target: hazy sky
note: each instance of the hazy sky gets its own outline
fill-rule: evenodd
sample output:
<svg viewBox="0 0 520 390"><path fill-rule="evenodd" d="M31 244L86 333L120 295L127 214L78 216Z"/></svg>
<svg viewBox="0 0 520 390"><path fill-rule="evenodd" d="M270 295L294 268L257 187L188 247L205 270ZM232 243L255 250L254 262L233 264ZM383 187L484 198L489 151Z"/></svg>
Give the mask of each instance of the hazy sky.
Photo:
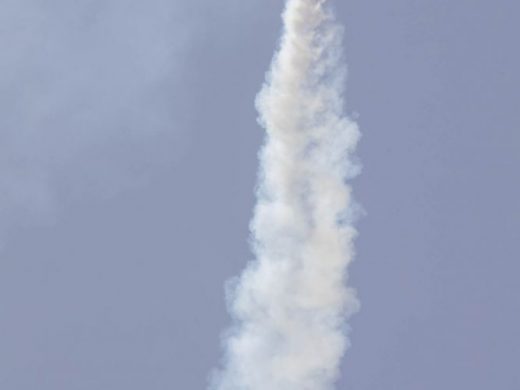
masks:
<svg viewBox="0 0 520 390"><path fill-rule="evenodd" d="M0 6L0 238L3 248L0 254L0 388L5 390L204 389L207 375L220 359L219 335L229 321L225 310L223 284L250 259L247 243L257 165L256 155L264 134L255 121L254 98L267 70L280 28L281 0L228 0L217 2L198 0L50 0L4 0ZM350 72L347 90L348 111L356 114L364 136L358 152L365 168L355 183L355 194L368 213L359 224L358 254L350 281L358 290L363 309L351 320L353 346L347 353L338 390L520 389L520 289L517 279L520 268L520 183L519 56L517 46L519 5L512 0L388 1L336 0L338 19L347 26L346 49Z"/></svg>

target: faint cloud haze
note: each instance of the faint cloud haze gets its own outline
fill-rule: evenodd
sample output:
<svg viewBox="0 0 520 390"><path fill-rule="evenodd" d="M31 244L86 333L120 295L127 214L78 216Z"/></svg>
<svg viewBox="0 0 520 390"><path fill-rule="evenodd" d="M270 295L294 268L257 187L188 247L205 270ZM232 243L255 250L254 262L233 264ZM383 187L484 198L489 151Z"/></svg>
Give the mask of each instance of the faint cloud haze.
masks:
<svg viewBox="0 0 520 390"><path fill-rule="evenodd" d="M181 128L175 117L175 91L179 70L178 59L189 33L183 7L178 3L164 0L140 1L67 1L7 0L2 3L0 45L2 56L0 67L0 87L2 91L0 107L0 236L11 225L48 221L55 214L59 198L78 199L95 194L106 196L139 182L151 171L151 167L174 158L180 152Z"/></svg>

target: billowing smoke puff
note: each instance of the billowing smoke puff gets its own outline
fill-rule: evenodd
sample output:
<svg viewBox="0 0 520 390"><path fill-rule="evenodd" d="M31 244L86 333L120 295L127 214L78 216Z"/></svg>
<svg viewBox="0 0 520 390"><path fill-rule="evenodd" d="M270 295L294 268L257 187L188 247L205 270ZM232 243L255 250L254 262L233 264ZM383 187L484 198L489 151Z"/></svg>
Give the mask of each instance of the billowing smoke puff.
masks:
<svg viewBox="0 0 520 390"><path fill-rule="evenodd" d="M326 0L288 0L283 16L284 30L279 50L274 59L265 84L257 99L260 121L267 132L267 139L260 155L261 164L257 204L251 225L253 248L256 258L235 282L229 294L230 311L235 319L235 325L225 337L226 354L224 368L213 376L211 388L221 390L321 390L332 389L339 373L339 364L348 344L345 321L359 306L354 291L346 286L346 270L353 257L353 242L356 232L352 225L352 213L355 208L346 180L356 175L359 169L352 155L360 135L357 126L343 114L343 90L345 75L342 53L342 28L336 24Z"/></svg>

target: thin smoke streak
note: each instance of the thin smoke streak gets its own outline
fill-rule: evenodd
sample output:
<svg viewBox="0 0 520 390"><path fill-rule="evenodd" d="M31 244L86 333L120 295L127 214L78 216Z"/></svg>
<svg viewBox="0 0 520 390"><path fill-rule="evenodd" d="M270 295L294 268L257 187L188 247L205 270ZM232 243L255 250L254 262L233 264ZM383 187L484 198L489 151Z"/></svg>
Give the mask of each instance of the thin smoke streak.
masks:
<svg viewBox="0 0 520 390"><path fill-rule="evenodd" d="M260 168L257 201L251 227L253 250L256 258L235 282L229 293L229 306L236 323L225 338L225 355L224 368L213 375L211 388L218 390L331 390L338 377L340 361L349 343L346 334L346 319L359 308L359 304L354 291L346 286L347 268L354 256L353 241L357 233L352 224L355 207L347 180L360 172L353 154L360 135L356 124L344 115L343 89L346 75L342 51L343 29L336 22L327 0L288 0L283 16L284 29L279 49L274 58L266 82L257 98L259 121L266 130L266 140L260 155Z"/></svg>

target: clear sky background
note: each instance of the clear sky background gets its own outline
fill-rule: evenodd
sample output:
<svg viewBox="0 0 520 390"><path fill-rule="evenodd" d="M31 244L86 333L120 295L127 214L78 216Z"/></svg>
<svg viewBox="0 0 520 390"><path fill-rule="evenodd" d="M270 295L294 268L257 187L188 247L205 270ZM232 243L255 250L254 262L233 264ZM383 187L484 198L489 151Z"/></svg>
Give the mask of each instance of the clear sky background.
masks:
<svg viewBox="0 0 520 390"><path fill-rule="evenodd" d="M257 165L256 154L264 136L255 121L254 99L267 70L280 29L281 0L146 0L50 0L3 0L0 5L0 228L0 386L1 390L204 389L208 373L220 359L219 335L229 322L225 309L223 282L239 272L251 257L247 243ZM346 49L350 72L347 90L347 112L357 115L364 136L358 152L365 168L354 184L356 195L368 213L359 223L358 256L352 268L351 284L357 287L363 308L351 321L353 346L347 353L338 390L520 389L520 288L517 277L520 272L520 154L518 18L520 4L511 0L401 0L387 1L335 0L339 20L347 26Z"/></svg>

